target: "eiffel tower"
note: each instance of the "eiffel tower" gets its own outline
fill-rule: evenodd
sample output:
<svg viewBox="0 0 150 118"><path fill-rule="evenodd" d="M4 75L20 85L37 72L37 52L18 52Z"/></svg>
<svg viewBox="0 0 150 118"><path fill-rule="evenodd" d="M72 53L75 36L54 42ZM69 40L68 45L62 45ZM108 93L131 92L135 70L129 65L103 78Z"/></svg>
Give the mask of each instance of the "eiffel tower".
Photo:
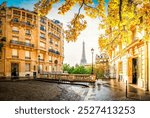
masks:
<svg viewBox="0 0 150 118"><path fill-rule="evenodd" d="M82 56L81 60L80 65L84 65L87 64L85 53L85 42L83 40L83 47L82 52Z"/></svg>

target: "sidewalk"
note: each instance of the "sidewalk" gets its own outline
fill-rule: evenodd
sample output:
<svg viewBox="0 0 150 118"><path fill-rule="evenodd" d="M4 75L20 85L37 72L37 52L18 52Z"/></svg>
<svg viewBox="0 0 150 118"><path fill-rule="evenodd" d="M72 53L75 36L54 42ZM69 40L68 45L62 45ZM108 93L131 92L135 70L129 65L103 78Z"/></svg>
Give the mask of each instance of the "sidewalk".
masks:
<svg viewBox="0 0 150 118"><path fill-rule="evenodd" d="M149 91L145 91L140 88L139 88L135 85L131 84L127 84L127 94L128 98L139 100L144 101L150 101L150 93ZM126 92L126 83L122 82L119 82L114 79L109 79L111 80L105 80L107 81L101 80L99 80L95 83L100 84L101 84L105 86L110 87L114 89L116 89L124 92L125 94Z"/></svg>

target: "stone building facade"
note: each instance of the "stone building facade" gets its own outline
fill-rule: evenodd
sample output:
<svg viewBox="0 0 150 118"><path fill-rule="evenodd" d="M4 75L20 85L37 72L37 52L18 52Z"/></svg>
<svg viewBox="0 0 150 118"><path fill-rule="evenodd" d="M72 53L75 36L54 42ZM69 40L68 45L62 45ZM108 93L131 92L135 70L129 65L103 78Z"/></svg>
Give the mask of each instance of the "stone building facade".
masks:
<svg viewBox="0 0 150 118"><path fill-rule="evenodd" d="M135 85L144 90L149 90L150 88L150 82L149 78L150 74L150 57L149 59L150 53L150 42L145 40L144 37L144 31L138 32L135 30L139 28L137 26L132 32L130 43L119 42L118 45L109 52L110 54L110 66L109 64L110 70L110 76L111 78L115 78L119 81L127 82L130 84L131 84Z"/></svg>
<svg viewBox="0 0 150 118"><path fill-rule="evenodd" d="M61 23L57 20L51 20L46 17L39 17L37 13L23 9L12 7L7 7L5 3L4 3L0 5L0 76L30 76L47 73L60 73L62 72L62 68L64 57L64 43L63 24Z"/></svg>

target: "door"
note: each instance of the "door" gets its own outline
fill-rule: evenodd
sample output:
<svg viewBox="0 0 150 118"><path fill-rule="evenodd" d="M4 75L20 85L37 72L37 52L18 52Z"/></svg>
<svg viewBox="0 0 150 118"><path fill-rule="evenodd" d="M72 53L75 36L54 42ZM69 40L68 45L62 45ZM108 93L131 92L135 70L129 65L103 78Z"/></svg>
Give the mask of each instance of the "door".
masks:
<svg viewBox="0 0 150 118"><path fill-rule="evenodd" d="M128 73L128 82L131 83L132 83L132 58L128 58L128 71L127 69Z"/></svg>
<svg viewBox="0 0 150 118"><path fill-rule="evenodd" d="M11 66L11 76L18 77L19 75L19 64L17 63L12 63Z"/></svg>
<svg viewBox="0 0 150 118"><path fill-rule="evenodd" d="M138 65L137 61L138 63L137 58L133 58L132 61L132 82L133 84L137 84L138 72Z"/></svg>

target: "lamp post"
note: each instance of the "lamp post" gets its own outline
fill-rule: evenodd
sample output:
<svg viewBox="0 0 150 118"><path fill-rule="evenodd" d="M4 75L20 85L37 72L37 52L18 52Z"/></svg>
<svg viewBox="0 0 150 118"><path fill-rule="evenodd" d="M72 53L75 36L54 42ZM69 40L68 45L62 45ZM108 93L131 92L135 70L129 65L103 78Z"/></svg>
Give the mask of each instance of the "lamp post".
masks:
<svg viewBox="0 0 150 118"><path fill-rule="evenodd" d="M92 55L92 70L91 74L93 74L93 57L94 49L92 47L91 51Z"/></svg>
<svg viewBox="0 0 150 118"><path fill-rule="evenodd" d="M38 59L39 63L38 68L38 73L40 73L40 55L38 55Z"/></svg>

